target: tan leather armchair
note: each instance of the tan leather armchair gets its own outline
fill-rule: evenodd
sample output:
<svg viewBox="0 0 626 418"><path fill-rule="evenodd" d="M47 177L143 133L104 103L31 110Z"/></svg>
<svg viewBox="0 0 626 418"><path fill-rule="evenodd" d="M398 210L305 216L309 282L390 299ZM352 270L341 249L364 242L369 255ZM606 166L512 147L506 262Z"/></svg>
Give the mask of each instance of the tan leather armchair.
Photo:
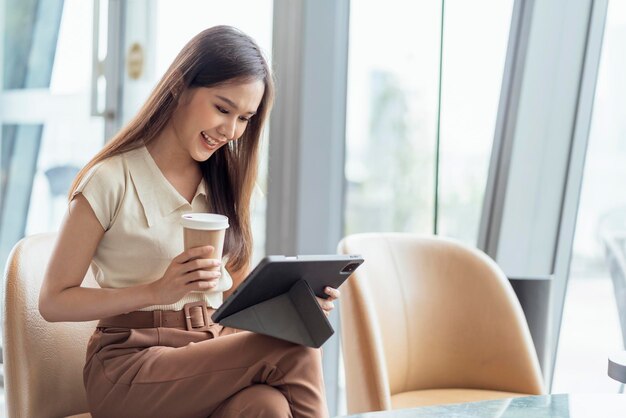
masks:
<svg viewBox="0 0 626 418"><path fill-rule="evenodd" d="M83 413L88 411L82 377L87 342L96 325L96 321L77 323L48 323L40 315L38 309L39 292L48 260L51 254L56 234L40 234L25 238L16 244L9 257L5 274L4 333L4 359L6 396L8 416L13 418L40 417L63 417L79 413L81 418L91 416ZM98 287L92 275L88 274L82 286Z"/></svg>
<svg viewBox="0 0 626 418"><path fill-rule="evenodd" d="M339 252L346 254L361 254L366 261L341 288L341 336L346 376L348 413L353 413L541 394L545 391L537 357L522 309L507 279L495 262L483 253L453 240L437 237L395 233L372 233L347 236L339 245Z"/></svg>

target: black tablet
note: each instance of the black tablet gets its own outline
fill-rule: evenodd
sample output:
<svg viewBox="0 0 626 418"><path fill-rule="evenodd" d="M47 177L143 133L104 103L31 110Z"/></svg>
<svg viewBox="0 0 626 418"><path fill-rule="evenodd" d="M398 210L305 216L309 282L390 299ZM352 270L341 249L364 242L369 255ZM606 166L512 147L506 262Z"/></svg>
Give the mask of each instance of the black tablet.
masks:
<svg viewBox="0 0 626 418"><path fill-rule="evenodd" d="M323 292L326 286L337 288L364 262L363 258L358 255L306 255L289 257L285 256L268 256L264 258L260 262L248 276L212 316L213 321L218 323L223 319L252 306L279 296L288 293L297 282L304 280L316 296L324 298L329 297Z"/></svg>

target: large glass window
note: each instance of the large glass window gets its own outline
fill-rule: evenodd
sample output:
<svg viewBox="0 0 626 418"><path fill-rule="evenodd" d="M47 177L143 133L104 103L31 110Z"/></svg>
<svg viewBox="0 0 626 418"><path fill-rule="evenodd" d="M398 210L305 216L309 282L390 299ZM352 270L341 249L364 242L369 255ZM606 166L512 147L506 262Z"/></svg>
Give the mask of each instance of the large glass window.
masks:
<svg viewBox="0 0 626 418"><path fill-rule="evenodd" d="M434 148L437 132L437 123L441 6L439 2L410 3L394 0L381 7L380 1L353 1L350 10L350 37L349 44L346 151L346 168L347 192L345 222L347 234L368 231L402 231L431 232L434 200Z"/></svg>
<svg viewBox="0 0 626 418"><path fill-rule="evenodd" d="M368 231L391 231L429 233L435 231L435 213L438 217L437 232L475 244L487 175L513 1L484 0L470 3L452 0L441 2L411 2L393 1L382 7L379 1L356 1L351 4L346 155L347 194L345 220L347 234ZM436 179L437 170L439 174L437 202Z"/></svg>
<svg viewBox="0 0 626 418"><path fill-rule="evenodd" d="M454 237L473 245L477 240L484 193L486 185L498 106L512 11L513 1L482 0L478 1L446 0L444 14L440 143L441 143L438 218L438 232L443 235Z"/></svg>
<svg viewBox="0 0 626 418"><path fill-rule="evenodd" d="M553 383L553 392L608 392L618 390L619 384L607 376L607 355L624 347L626 330L626 199L623 186L626 170L626 121L623 116L626 111L626 52L623 47L626 40L626 0L610 0L608 7L588 146L567 292L565 302Z"/></svg>

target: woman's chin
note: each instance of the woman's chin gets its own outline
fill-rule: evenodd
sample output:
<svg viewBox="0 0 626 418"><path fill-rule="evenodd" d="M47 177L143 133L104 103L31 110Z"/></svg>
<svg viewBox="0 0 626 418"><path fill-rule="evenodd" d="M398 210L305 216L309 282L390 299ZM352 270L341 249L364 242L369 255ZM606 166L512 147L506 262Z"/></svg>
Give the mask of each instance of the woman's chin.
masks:
<svg viewBox="0 0 626 418"><path fill-rule="evenodd" d="M197 152L192 155L192 157L195 161L200 162L204 162L210 159L210 157L216 152L214 151L208 151L202 150L201 152Z"/></svg>

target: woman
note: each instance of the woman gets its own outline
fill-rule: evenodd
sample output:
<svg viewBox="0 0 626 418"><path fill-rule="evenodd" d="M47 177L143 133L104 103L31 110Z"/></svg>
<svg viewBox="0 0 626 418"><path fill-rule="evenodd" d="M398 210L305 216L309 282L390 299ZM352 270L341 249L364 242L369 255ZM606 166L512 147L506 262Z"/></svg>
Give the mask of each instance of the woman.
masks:
<svg viewBox="0 0 626 418"><path fill-rule="evenodd" d="M274 89L270 70L255 41L232 27L218 26L199 33L184 47L135 118L82 169L72 186L68 213L61 228L40 295L40 312L47 321L100 321L88 345L84 379L89 406L94 416L125 417L229 417L318 417L326 415L320 351L257 334L225 328L210 321L210 315L249 273L252 248L249 204L255 182L260 136L272 104ZM181 215L188 212L215 212L228 216L230 225L225 240L223 261L211 259L211 246L183 250ZM328 314L340 292L327 287L328 299L317 300ZM90 266L99 284L99 289L81 287L82 280Z"/></svg>

